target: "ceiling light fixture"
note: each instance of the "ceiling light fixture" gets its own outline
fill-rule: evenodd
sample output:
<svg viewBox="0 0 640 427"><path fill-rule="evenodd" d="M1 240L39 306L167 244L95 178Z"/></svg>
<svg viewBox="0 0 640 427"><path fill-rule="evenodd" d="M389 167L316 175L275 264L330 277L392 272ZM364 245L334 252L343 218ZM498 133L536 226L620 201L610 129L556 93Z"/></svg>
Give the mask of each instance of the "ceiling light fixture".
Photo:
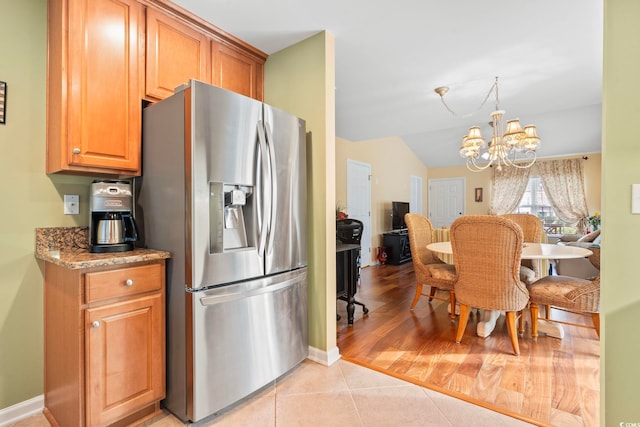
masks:
<svg viewBox="0 0 640 427"><path fill-rule="evenodd" d="M497 170L502 170L502 166L511 166L519 168L527 168L532 166L536 159L536 150L541 142L536 133L536 128L533 124L522 128L518 119L508 120L506 124L506 130L502 134L504 110L499 110L498 76L487 95L477 111L481 109L487 101L491 93L495 91L495 111L491 112L493 135L488 145L482 136L479 126L472 126L463 138L460 153L462 157L466 158L466 164L468 169L474 172L479 172L488 168L493 164L497 164ZM448 91L449 87L439 87L434 90L440 97L447 110L457 117L465 117L471 115L461 116L454 112L445 102L444 96ZM483 161L478 162L479 158L488 162L483 165L478 165ZM487 147L486 152L480 153L483 147Z"/></svg>

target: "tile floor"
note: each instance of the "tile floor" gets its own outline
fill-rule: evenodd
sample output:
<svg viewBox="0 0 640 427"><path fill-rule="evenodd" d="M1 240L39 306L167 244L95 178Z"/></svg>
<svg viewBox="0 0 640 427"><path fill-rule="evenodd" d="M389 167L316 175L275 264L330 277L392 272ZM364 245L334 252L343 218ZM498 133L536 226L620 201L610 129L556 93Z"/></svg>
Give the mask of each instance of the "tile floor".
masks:
<svg viewBox="0 0 640 427"><path fill-rule="evenodd" d="M504 426L530 426L524 422L425 388L420 387L346 361L341 360L329 367L306 360L297 368L257 394L215 417L201 421L198 426L262 426L269 427L308 426L318 427L329 426L455 426L493 427ZM163 414L145 423L144 427L179 427L184 425L170 414ZM36 415L14 424L13 427L44 427L49 425L43 415Z"/></svg>

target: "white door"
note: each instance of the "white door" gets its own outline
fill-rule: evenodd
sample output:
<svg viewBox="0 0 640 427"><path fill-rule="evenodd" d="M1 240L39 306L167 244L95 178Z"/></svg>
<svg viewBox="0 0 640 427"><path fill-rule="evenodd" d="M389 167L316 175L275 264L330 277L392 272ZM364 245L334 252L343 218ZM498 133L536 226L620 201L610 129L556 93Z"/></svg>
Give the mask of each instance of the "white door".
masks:
<svg viewBox="0 0 640 427"><path fill-rule="evenodd" d="M438 228L445 226L449 227L454 220L465 213L465 177L458 178L436 179L429 180L429 193L428 197L429 203L429 217L434 227Z"/></svg>
<svg viewBox="0 0 640 427"><path fill-rule="evenodd" d="M422 214L422 178L417 176L411 176L410 185L411 196L410 199L410 212L420 214Z"/></svg>
<svg viewBox="0 0 640 427"><path fill-rule="evenodd" d="M370 265L371 257L371 218L370 214L371 196L371 188L370 184L371 170L371 166L368 164L347 159L347 211L350 218L357 219L363 223L363 234L361 240L361 266L366 266Z"/></svg>

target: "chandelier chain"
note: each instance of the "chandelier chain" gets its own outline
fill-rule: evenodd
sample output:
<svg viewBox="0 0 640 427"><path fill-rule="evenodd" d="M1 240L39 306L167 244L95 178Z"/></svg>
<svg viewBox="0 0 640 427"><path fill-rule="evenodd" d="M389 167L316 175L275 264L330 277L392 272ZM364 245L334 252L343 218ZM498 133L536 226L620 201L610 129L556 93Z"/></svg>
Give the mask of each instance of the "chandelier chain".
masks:
<svg viewBox="0 0 640 427"><path fill-rule="evenodd" d="M444 93L440 94L441 101L445 107L454 117L459 118L465 118L470 117L481 111L487 102L494 90L496 91L496 100L495 102L496 110L500 109L499 108L498 92L497 81L498 78L496 76L496 80L489 90L484 99L481 103L477 109L471 112L462 114L456 112L450 108L444 99Z"/></svg>

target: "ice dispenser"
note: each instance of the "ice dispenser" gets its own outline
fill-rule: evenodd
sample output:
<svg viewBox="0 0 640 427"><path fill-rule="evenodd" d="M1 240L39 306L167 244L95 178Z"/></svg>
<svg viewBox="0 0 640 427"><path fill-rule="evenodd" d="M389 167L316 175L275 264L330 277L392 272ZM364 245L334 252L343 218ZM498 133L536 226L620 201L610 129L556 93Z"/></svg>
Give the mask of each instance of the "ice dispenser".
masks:
<svg viewBox="0 0 640 427"><path fill-rule="evenodd" d="M210 204L211 212L211 252L217 253L251 247L254 243L247 240L247 230L251 225L246 223L245 216L245 209L251 209L252 199L252 191L251 187L236 185L212 183Z"/></svg>
<svg viewBox="0 0 640 427"><path fill-rule="evenodd" d="M242 248L247 246L247 238L244 219L243 208L246 204L246 193L241 189L235 188L225 192L224 213L224 234L223 238L224 244L224 249Z"/></svg>

